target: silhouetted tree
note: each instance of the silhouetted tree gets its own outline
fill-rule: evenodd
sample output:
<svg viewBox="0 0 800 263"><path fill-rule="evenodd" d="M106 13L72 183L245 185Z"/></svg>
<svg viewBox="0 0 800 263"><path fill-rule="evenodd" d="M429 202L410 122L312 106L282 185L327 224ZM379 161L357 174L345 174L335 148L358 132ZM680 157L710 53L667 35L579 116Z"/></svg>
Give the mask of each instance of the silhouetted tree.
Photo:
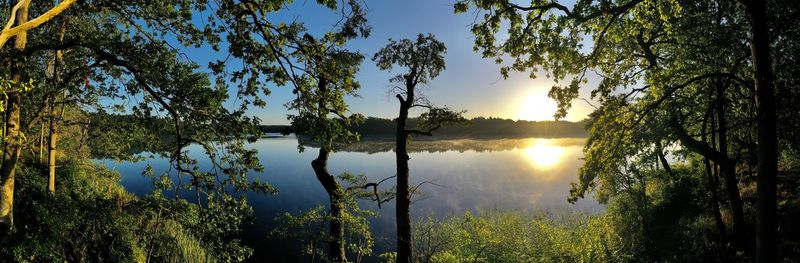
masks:
<svg viewBox="0 0 800 263"><path fill-rule="evenodd" d="M741 0L745 8L750 24L750 45L752 66L755 74L755 98L757 110L757 125L758 159L757 185L756 260L760 262L777 262L777 198L778 146L777 119L775 93L770 45L770 30L768 26L767 1L749 0Z"/></svg>
<svg viewBox="0 0 800 263"><path fill-rule="evenodd" d="M431 136L433 132L443 126L465 121L461 112L452 111L446 107L440 108L434 106L423 96L416 93L419 85L423 85L440 74L445 68L444 54L446 50L445 45L430 34L426 35L420 34L416 40L403 39L399 41L389 40L389 44L375 54L373 60L381 70L390 70L394 67L399 67L406 70L390 79L392 83L396 84L393 89L400 104L399 115L396 121L396 144L395 148L397 176L396 211L397 239L397 262L412 262L410 203L412 195L416 189L409 188L409 157L407 147L409 136L422 135ZM408 129L409 110L418 107L424 108L428 111L422 114L417 129Z"/></svg>

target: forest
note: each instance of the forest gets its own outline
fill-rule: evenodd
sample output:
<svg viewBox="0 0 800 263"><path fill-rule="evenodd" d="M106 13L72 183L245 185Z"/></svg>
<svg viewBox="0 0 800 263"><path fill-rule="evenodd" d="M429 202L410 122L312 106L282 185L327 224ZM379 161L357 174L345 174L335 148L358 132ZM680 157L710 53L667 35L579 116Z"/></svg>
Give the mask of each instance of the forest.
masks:
<svg viewBox="0 0 800 263"><path fill-rule="evenodd" d="M0 262L795 262L800 260L800 54L800 1L792 0L526 0L375 1L359 0L55 0L11 0L0 3L0 81L2 124L2 161L0 165ZM498 200L529 200L537 194L513 195L529 181L503 176L526 168L506 164L512 153L531 159L538 172L555 174L574 164L558 205L596 204L597 210L537 210L532 203L487 210L478 206L438 213L422 213L419 208L427 203L456 208L459 199L483 199L469 194L440 202L440 193L501 182L509 188L491 189ZM460 42L485 63L488 82L548 80L547 95L553 109L537 101L524 109L547 113L548 119L519 119L498 110L512 101L490 104L494 95L512 91L497 86L442 88L470 74L446 75L468 63L454 55ZM446 16L470 21L468 26L440 23L414 27L414 34L399 34L381 24L385 1L412 9L390 24L412 24L436 6L446 5ZM261 203L320 194L313 205L267 211L276 217L264 218ZM276 132L298 134L286 152L278 152L266 134ZM509 140L534 138L580 138L580 157L563 159L576 141ZM304 193L275 180L282 173L302 175ZM467 165L483 179L470 181L455 168ZM307 158L297 162L272 163L263 156ZM443 188L421 176L456 178ZM146 177L146 190L136 192L130 180ZM381 162L378 176L357 168ZM580 106L590 110L584 117L569 119ZM142 164L136 169L120 169L123 163ZM376 231L378 223L391 226L385 231ZM447 38L442 31L463 34Z"/></svg>
<svg viewBox="0 0 800 263"><path fill-rule="evenodd" d="M437 132L435 139L450 138L518 138L537 137L541 138L558 137L583 137L587 135L584 122L554 121L527 121L523 120L517 121L509 119L490 117L476 117L464 122L440 128ZM372 117L367 117L362 122L352 125L349 129L361 135L363 139L392 139L395 134L395 125L394 120ZM260 125L259 130L264 133L285 134L296 133L295 129L290 125ZM416 118L408 118L408 125L416 126L420 121ZM435 137L423 137L419 139L430 139Z"/></svg>

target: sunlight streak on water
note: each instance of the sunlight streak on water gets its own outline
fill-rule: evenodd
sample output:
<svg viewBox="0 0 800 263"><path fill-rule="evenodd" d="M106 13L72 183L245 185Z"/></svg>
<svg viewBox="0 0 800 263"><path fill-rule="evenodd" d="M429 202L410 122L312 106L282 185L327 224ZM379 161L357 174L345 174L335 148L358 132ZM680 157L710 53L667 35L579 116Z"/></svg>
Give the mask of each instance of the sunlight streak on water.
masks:
<svg viewBox="0 0 800 263"><path fill-rule="evenodd" d="M535 169L543 171L549 170L555 167L562 162L566 151L563 146L553 144L551 140L543 140L539 139L532 142L530 146L524 150L526 156Z"/></svg>

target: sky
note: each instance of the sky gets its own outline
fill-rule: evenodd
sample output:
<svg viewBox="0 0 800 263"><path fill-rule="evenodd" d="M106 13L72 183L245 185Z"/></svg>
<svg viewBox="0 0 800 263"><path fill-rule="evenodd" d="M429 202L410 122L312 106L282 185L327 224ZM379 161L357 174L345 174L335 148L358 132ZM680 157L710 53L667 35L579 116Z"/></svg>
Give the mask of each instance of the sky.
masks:
<svg viewBox="0 0 800 263"><path fill-rule="evenodd" d="M503 79L499 71L500 67L492 58L484 58L473 50L474 37L469 30L474 20L474 13L454 14L452 0L380 0L365 1L368 22L372 28L370 38L350 41L347 47L362 52L366 57L357 78L361 85L360 96L347 98L352 111L367 116L386 118L396 118L399 106L396 99L389 95L389 79L400 72L380 71L371 60L374 53L387 44L389 39L415 38L419 34L432 33L447 46L446 69L422 90L431 102L438 106L447 106L455 110L467 110L466 117L495 117L531 120L553 120L552 116L555 111L555 102L546 95L555 82L541 73L533 80L528 72L513 72L508 79ZM329 31L339 18L338 14L319 6L314 0L300 0L292 4L277 18L303 21L313 34ZM290 87L270 87L272 94L266 98L268 104L267 108L251 110L249 113L260 118L263 124L289 124L285 116L290 113L284 105L293 98ZM564 120L577 121L584 119L593 107L582 101L576 100ZM187 49L185 53L202 66L211 60L220 58L225 54L216 54L206 49L193 50ZM591 78L587 85L597 85Z"/></svg>

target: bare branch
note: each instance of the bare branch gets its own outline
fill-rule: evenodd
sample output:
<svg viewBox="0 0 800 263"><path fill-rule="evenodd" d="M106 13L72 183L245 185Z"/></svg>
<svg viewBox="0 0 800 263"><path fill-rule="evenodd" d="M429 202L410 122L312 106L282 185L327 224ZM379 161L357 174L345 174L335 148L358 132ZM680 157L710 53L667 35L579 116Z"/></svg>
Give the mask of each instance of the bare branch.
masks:
<svg viewBox="0 0 800 263"><path fill-rule="evenodd" d="M376 183L368 183L363 185L357 186L351 186L345 189L346 193L356 189L366 189L372 187L373 191L374 198L370 200L377 202L379 209L382 208L382 204L387 202L391 200L395 196L389 196L385 198L381 198L379 193L378 188L382 183L388 180L397 177L394 175L383 179Z"/></svg>
<svg viewBox="0 0 800 263"><path fill-rule="evenodd" d="M413 199L413 196L422 185L429 184L445 188L445 186L438 184L432 181L424 181L414 186L416 187L411 187L409 190L409 200Z"/></svg>

